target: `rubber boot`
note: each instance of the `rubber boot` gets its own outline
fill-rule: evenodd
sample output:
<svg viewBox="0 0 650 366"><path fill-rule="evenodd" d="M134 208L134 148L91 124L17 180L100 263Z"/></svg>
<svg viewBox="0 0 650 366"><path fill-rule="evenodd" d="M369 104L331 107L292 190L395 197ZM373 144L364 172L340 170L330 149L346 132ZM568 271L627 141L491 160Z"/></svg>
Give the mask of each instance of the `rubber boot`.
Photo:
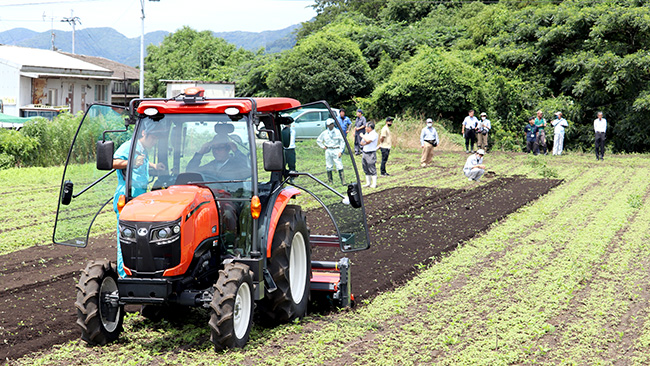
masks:
<svg viewBox="0 0 650 366"><path fill-rule="evenodd" d="M369 187L370 185L370 180L371 180L370 176L366 175L366 184L362 186L365 187Z"/></svg>
<svg viewBox="0 0 650 366"><path fill-rule="evenodd" d="M375 175L371 177L372 181L371 186L370 184L370 188L376 188L377 186L377 176Z"/></svg>
<svg viewBox="0 0 650 366"><path fill-rule="evenodd" d="M328 182L331 186L333 183L333 178L332 171L327 171Z"/></svg>
<svg viewBox="0 0 650 366"><path fill-rule="evenodd" d="M341 183L341 185L346 185L344 177L344 172L342 169L338 171L340 177Z"/></svg>

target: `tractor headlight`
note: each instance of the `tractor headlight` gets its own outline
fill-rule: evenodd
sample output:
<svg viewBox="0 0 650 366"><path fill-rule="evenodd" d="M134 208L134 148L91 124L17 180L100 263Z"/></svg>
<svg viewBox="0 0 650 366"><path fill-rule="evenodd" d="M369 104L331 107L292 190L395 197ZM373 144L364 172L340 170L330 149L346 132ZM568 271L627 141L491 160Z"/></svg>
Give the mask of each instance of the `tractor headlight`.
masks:
<svg viewBox="0 0 650 366"><path fill-rule="evenodd" d="M120 225L120 240L123 240L129 242L135 242L135 229L127 226Z"/></svg>
<svg viewBox="0 0 650 366"><path fill-rule="evenodd" d="M151 241L152 244L163 245L168 244L180 238L180 226L177 222L161 227L152 228L152 232Z"/></svg>

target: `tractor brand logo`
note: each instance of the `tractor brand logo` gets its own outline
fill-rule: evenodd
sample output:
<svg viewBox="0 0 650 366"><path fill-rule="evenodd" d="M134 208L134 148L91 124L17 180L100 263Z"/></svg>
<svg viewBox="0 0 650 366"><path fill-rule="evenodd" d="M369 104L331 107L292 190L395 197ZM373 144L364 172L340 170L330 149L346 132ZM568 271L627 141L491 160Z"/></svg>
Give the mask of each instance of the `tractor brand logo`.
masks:
<svg viewBox="0 0 650 366"><path fill-rule="evenodd" d="M148 232L149 231L145 228L140 228L139 230L138 228L137 234L140 236L146 236Z"/></svg>

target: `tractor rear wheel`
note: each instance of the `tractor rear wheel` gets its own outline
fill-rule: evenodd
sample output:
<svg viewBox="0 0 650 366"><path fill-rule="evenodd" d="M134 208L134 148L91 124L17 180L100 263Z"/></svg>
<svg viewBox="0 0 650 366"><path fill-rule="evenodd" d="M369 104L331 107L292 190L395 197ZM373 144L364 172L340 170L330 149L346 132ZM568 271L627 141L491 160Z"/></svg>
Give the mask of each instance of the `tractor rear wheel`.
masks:
<svg viewBox="0 0 650 366"><path fill-rule="evenodd" d="M92 345L104 345L116 340L123 329L122 326L124 315L123 307L118 304L119 298L117 283L118 274L115 265L107 261L91 261L82 272L79 282L76 286L77 294L75 305L77 309L77 324L82 328L82 339Z"/></svg>
<svg viewBox="0 0 650 366"><path fill-rule="evenodd" d="M296 205L287 205L278 221L272 243L271 252L271 257L268 262L268 269L277 287L275 291L270 293L266 291L264 299L260 301L260 322L272 325L284 322L288 322L306 316L310 292L311 262L311 247L309 241L309 231L307 227L306 219L300 207Z"/></svg>
<svg viewBox="0 0 650 366"><path fill-rule="evenodd" d="M254 302L253 292L252 273L248 266L238 263L230 263L225 265L224 269L219 271L219 278L213 288L214 292L210 307L211 308L209 325L211 329L211 339L217 351L227 348L242 347L247 343L252 325Z"/></svg>

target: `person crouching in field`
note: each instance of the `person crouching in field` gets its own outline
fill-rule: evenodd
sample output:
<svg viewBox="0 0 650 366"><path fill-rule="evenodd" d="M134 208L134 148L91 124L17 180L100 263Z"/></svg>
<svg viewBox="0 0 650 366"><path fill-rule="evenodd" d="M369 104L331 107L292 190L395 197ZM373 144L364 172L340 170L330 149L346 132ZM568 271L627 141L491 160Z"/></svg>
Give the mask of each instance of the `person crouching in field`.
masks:
<svg viewBox="0 0 650 366"><path fill-rule="evenodd" d="M474 155L469 156L463 169L463 172L470 181L479 181L484 174L486 169L484 165L482 165L483 161L483 157L485 153L483 149L478 149Z"/></svg>
<svg viewBox="0 0 650 366"><path fill-rule="evenodd" d="M364 187L377 188L377 179L376 162L377 160L376 153L378 142L378 133L374 130L375 126L373 122L368 122L366 125L366 134L360 134L360 143L363 152L362 161L362 166L363 170L366 175L366 183Z"/></svg>
<svg viewBox="0 0 650 366"><path fill-rule="evenodd" d="M434 148L438 145L439 141L438 135L436 130L433 126L432 118L427 118L426 123L426 127L423 128L421 132L420 141L422 150L421 161L421 167L425 167L430 164L433 156L433 152Z"/></svg>

